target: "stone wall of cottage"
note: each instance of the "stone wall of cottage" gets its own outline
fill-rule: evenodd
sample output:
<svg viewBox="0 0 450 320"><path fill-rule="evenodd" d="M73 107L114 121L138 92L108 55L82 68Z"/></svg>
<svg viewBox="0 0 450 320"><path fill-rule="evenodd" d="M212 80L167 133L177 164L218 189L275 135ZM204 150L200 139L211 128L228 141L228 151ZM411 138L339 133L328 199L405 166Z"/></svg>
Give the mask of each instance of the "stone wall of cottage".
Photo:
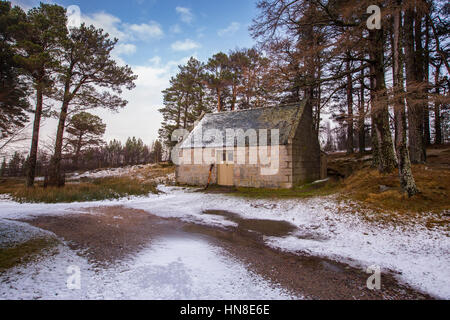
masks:
<svg viewBox="0 0 450 320"><path fill-rule="evenodd" d="M270 146L266 152L271 156L270 160L277 164L272 167L276 170L271 169L270 165L261 163L258 156L256 164L250 164L249 158L250 154L258 154L258 151L250 147L234 148L234 157L233 161L234 169L234 182L235 186L245 187L270 188L291 188L293 185L293 165L291 155L291 146L279 146L278 152L272 158ZM214 155L217 149L209 148L204 149L184 149L180 154L180 160L183 164L176 167L176 178L178 183L182 185L191 185L206 186L209 174L210 163L216 159ZM201 159L201 150L209 157L203 164L185 164L185 159ZM212 171L211 184L217 184L218 167L216 165ZM245 164L239 163L238 159L242 159L245 155ZM268 171L264 172L265 167Z"/></svg>
<svg viewBox="0 0 450 320"><path fill-rule="evenodd" d="M312 110L306 106L291 145L293 168L293 184L298 185L319 180L321 177L321 154L320 145L317 136L312 126Z"/></svg>

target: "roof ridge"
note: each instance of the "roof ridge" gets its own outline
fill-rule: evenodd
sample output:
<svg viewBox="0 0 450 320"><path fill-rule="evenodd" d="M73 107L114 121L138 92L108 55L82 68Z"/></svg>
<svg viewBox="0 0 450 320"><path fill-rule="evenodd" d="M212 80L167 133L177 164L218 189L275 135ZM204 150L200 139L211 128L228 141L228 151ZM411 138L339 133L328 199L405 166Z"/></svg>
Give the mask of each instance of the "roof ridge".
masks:
<svg viewBox="0 0 450 320"><path fill-rule="evenodd" d="M300 102L298 103L284 104L271 106L255 108L239 110L230 110L218 112L211 113L207 113L207 114L212 115L223 114L228 113L232 113L247 112L256 110L267 109L278 107L283 107L298 106L300 107L302 103L303 102Z"/></svg>

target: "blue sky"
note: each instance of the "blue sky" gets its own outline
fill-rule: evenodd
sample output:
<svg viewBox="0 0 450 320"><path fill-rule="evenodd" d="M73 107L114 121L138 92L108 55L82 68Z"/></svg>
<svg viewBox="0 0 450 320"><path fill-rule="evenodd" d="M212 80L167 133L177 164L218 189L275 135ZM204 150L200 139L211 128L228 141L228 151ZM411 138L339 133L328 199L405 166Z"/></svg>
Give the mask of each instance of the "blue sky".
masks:
<svg viewBox="0 0 450 320"><path fill-rule="evenodd" d="M255 1L245 0L194 0L190 1L150 0L109 1L105 0L58 0L49 2L57 3L65 7L78 6L81 14L81 21L100 27L120 40L113 55L119 62L129 64L139 77L136 90L123 94L130 104L117 115L99 110L95 112L103 118L107 125L106 139L118 139L123 141L129 136L142 137L147 144L156 138L162 117L157 110L162 106L161 90L165 89L171 76L175 75L178 65L184 63L192 56L204 61L216 52L254 46L254 40L249 36L248 28L257 13ZM56 126L53 120L47 120L45 125L43 139L51 137ZM36 0L12 0L14 4L20 5L26 9L39 4Z"/></svg>
<svg viewBox="0 0 450 320"><path fill-rule="evenodd" d="M136 52L122 58L128 63L135 64L144 64L151 58L155 56L161 57L163 63L172 60L182 59L187 54L194 54L203 60L221 49L226 51L235 47L244 47L254 44L247 30L250 23L256 12L254 1L204 0L186 1L141 0L121 1L108 1L104 0L86 1L63 0L57 2L66 7L77 5L81 8L81 13L94 19L98 18L107 20L106 14L121 19L113 25L119 30L125 33L125 37L118 36L122 43L126 43L136 46ZM147 35L142 34L129 40L127 32L131 33L148 30ZM127 29L125 25L136 27ZM109 25L105 24L107 31ZM177 41L179 45L175 50ZM146 29L149 25L152 29ZM100 12L105 14L100 16ZM100 19L99 24L103 23Z"/></svg>

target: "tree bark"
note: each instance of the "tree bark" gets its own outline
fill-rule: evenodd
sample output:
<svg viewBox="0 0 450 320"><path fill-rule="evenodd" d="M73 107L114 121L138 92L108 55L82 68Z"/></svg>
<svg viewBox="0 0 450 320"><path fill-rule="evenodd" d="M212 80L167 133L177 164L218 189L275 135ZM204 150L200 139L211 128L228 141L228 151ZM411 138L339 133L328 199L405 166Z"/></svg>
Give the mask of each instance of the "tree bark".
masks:
<svg viewBox="0 0 450 320"><path fill-rule="evenodd" d="M389 123L388 102L386 92L384 66L384 33L383 28L379 30L371 30L369 33L369 54L371 63L372 79L373 86L372 89L372 107L373 123L375 130L378 146L378 154L374 155L378 157L376 161L378 165L378 169L380 173L389 173L396 169L397 164Z"/></svg>
<svg viewBox="0 0 450 320"><path fill-rule="evenodd" d="M411 168L411 164L408 151L406 137L406 119L404 99L403 76L403 67L401 47L401 33L400 31L402 26L401 19L401 12L400 8L397 8L394 14L394 29L393 50L394 58L393 73L394 95L395 104L394 108L396 124L395 140L396 144L396 150L398 161L399 176L402 189L411 197L419 192L414 179ZM401 5L401 0L396 3Z"/></svg>
<svg viewBox="0 0 450 320"><path fill-rule="evenodd" d="M76 150L74 160L74 165L77 169L78 167L78 161L81 153L82 141L83 133L80 133L80 135L77 142Z"/></svg>
<svg viewBox="0 0 450 320"><path fill-rule="evenodd" d="M49 179L48 186L60 186L61 178L61 168L62 154L63 138L65 126L69 105L69 91L70 85L66 82L64 97L60 113L56 138L54 154L51 160L50 167L49 175Z"/></svg>
<svg viewBox="0 0 450 320"><path fill-rule="evenodd" d="M442 135L441 122L440 107L440 103L437 101L435 101L434 108L434 116L435 138L435 144L437 145L441 145L442 143ZM435 75L435 92L438 97L440 95L439 78L441 65L436 66Z"/></svg>
<svg viewBox="0 0 450 320"><path fill-rule="evenodd" d="M186 99L184 107L184 114L183 125L183 129L187 129L188 115L189 104L190 104L189 94L186 94Z"/></svg>
<svg viewBox="0 0 450 320"><path fill-rule="evenodd" d="M423 120L424 134L424 147L430 146L431 142L430 126L429 107L428 93L429 87L429 70L430 56L429 47L430 43L429 42L430 38L429 25L429 19L427 15L425 18L425 45L423 53L424 53L423 65L424 81L426 85L424 89L424 97L425 101L424 108L424 116Z"/></svg>
<svg viewBox="0 0 450 320"><path fill-rule="evenodd" d="M44 85L42 81L38 81L36 85L36 105L34 121L32 139L28 165L27 179L26 183L27 187L33 187L35 178L36 170L37 157L39 138L40 125L42 113L43 105L43 87Z"/></svg>
<svg viewBox="0 0 450 320"><path fill-rule="evenodd" d="M372 110L371 112L371 130L370 135L371 133L372 158L372 167L377 168L379 167L380 152L378 143L378 139L376 134L375 125L375 116L373 111ZM373 64L371 64L370 69L370 99L371 109L373 110L374 108L375 94L373 89L375 86L375 82L374 75L375 73Z"/></svg>
<svg viewBox="0 0 450 320"><path fill-rule="evenodd" d="M364 84L364 69L361 70L360 91L359 109L358 111L359 115L358 119L359 151L362 155L365 151L366 146L365 143L365 100L364 93L365 95Z"/></svg>
<svg viewBox="0 0 450 320"><path fill-rule="evenodd" d="M232 98L231 107L231 111L234 111L235 109L235 107L237 99L237 86L238 85L234 84L232 86Z"/></svg>
<svg viewBox="0 0 450 320"><path fill-rule="evenodd" d="M425 158L423 138L423 106L420 102L421 99L418 88L421 83L420 76L420 68L416 66L422 62L416 60L421 57L415 51L421 48L415 48L414 26L415 14L413 9L410 8L405 11L404 36L405 57L406 69L407 99L408 107L408 120L409 128L408 132L411 163L424 163L426 159ZM419 40L415 42L418 44Z"/></svg>
<svg viewBox="0 0 450 320"><path fill-rule="evenodd" d="M217 93L218 103L217 107L218 105L218 112L221 112L222 110L221 92L219 88L217 88L216 91Z"/></svg>
<svg viewBox="0 0 450 320"><path fill-rule="evenodd" d="M351 155L354 151L354 145L353 140L354 136L353 121L353 91L352 76L350 73L351 66L350 63L350 53L346 53L348 57L346 62L347 80L346 92L347 96L347 118L348 116L347 125L347 153Z"/></svg>

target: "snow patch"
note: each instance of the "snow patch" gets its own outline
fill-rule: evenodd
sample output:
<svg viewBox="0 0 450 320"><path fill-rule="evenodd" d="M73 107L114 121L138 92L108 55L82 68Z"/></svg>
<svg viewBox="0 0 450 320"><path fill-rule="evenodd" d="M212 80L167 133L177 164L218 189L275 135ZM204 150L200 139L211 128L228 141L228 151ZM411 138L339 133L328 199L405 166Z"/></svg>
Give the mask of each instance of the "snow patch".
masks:
<svg viewBox="0 0 450 320"><path fill-rule="evenodd" d="M311 199L273 200L262 200L245 199L219 194L207 194L190 189L162 186L158 189L164 193L157 195L152 194L147 197L132 197L128 199L68 204L19 204L9 200L0 200L0 218L18 219L43 214L72 214L79 209L100 206L121 205L131 208L144 210L152 214L165 218L178 218L184 221L227 227L237 226L234 222L220 216L202 214L206 210L224 210L233 212L245 218L277 220L290 222L297 227L296 231L284 238L270 237L265 239L268 245L285 250L326 257L360 266L364 269L371 265L379 265L384 271L391 270L397 273L400 280L439 298L450 299L450 239L445 229L430 230L420 225L399 228L367 222L355 214L345 214L337 210L339 203L332 197L323 197ZM198 252L199 260L203 252Z"/></svg>
<svg viewBox="0 0 450 320"><path fill-rule="evenodd" d="M156 242L149 248L144 250L135 258L106 269L94 269L87 261L65 246L58 246L59 253L28 265L14 268L0 275L0 299L88 299L92 300L117 299L157 300L161 299L182 300L236 299L243 300L296 299L300 298L247 270L244 265L233 259L224 255L221 249L198 239L164 238ZM76 266L80 268L81 286L79 290L67 289L68 266Z"/></svg>

